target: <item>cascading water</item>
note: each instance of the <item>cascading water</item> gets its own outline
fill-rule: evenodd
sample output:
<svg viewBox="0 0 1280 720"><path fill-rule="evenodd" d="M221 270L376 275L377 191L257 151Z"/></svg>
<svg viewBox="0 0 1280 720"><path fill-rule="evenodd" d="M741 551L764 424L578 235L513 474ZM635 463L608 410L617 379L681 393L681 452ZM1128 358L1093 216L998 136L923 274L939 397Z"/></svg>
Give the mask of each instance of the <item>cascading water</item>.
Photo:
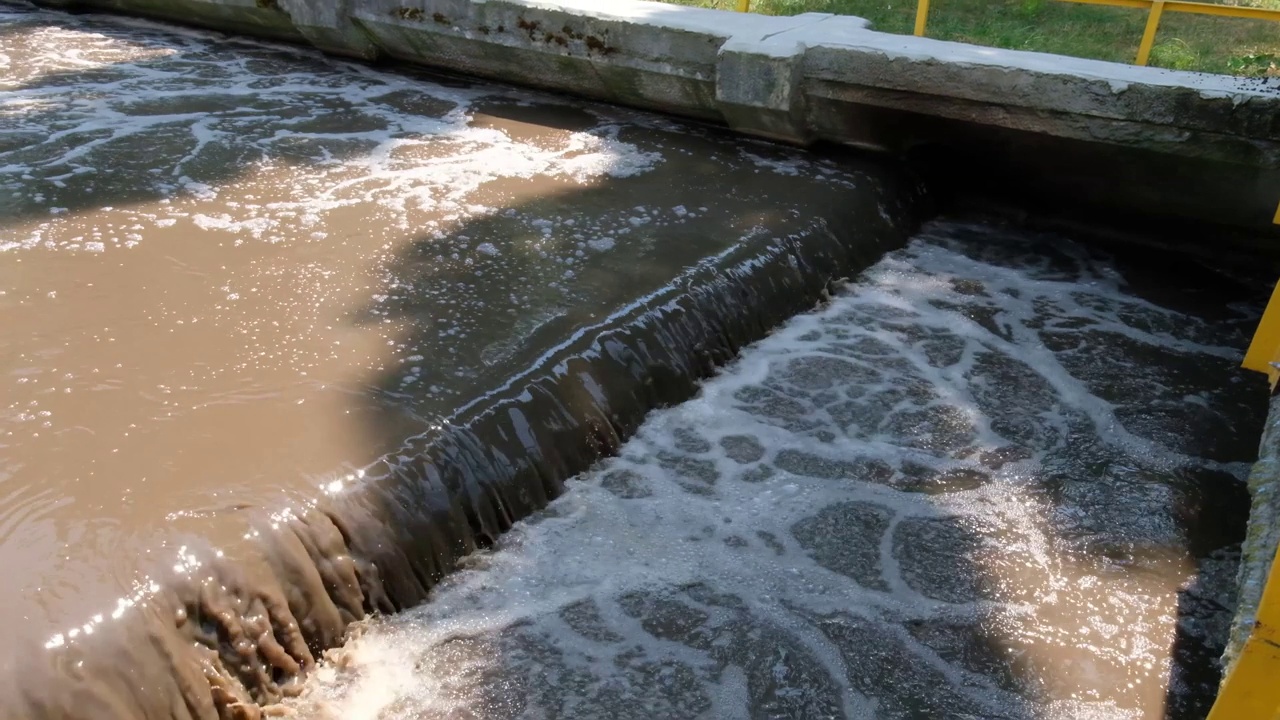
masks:
<svg viewBox="0 0 1280 720"><path fill-rule="evenodd" d="M300 706L316 717L401 718L1115 718L1202 717L1216 692L1217 664L1230 622L1248 468L1266 396L1235 365L1255 318L1251 304L1202 304L1193 283L1164 267L1159 276L1056 237L972 224L934 223L905 249L891 253L817 312L797 318L744 354L686 404L653 414L614 458L569 483L569 491L450 578L419 608L371 623L315 675ZM1152 298L1149 283L1180 288Z"/></svg>
<svg viewBox="0 0 1280 720"><path fill-rule="evenodd" d="M15 618L0 659L3 711L17 717L238 717L297 692L299 677L365 613L412 607L462 558L559 494L564 480L615 449L652 407L678 403L738 348L817 300L832 279L851 274L902 242L918 214L919 188L887 161L821 159L618 110L451 80L395 75L297 50L125 20L51 13L8 4L0 14L2 43L0 301L5 392L0 427L0 561L9 573L0 602Z"/></svg>

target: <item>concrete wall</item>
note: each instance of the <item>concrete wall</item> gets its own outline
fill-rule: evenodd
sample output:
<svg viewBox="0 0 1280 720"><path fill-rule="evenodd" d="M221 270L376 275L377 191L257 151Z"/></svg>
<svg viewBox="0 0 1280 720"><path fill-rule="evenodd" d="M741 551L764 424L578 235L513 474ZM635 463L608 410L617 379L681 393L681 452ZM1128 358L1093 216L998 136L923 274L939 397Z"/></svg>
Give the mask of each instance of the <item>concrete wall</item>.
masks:
<svg viewBox="0 0 1280 720"><path fill-rule="evenodd" d="M328 52L366 59L393 59L722 124L739 132L799 144L828 141L894 152L936 147L965 148L977 164L1021 178L1017 184L1052 200L1101 201L1120 207L1267 229L1280 196L1280 84L985 48L872 32L863 19L815 13L783 18L705 10L632 0L39 0L49 6L120 11L292 41L304 40ZM1122 177L1097 198L1098 179ZM1009 131L1006 135L974 133L972 127Z"/></svg>
<svg viewBox="0 0 1280 720"><path fill-rule="evenodd" d="M1231 629L1231 636L1224 658L1224 663L1229 666L1238 656L1253 629L1262 596L1280 540L1280 395L1272 398L1257 461L1251 471L1248 482L1252 503L1246 539L1243 544L1238 586L1239 596L1237 613Z"/></svg>

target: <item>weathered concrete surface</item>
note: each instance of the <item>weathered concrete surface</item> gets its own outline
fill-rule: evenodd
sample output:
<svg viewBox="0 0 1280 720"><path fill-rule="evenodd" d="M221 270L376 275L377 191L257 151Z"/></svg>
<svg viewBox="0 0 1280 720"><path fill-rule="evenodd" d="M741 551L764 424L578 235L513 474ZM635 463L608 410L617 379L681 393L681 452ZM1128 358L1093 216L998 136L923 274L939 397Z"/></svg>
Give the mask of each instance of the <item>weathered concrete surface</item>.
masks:
<svg viewBox="0 0 1280 720"><path fill-rule="evenodd" d="M1254 626L1261 599L1280 540L1280 395L1271 400L1269 415L1260 446L1258 460L1253 467L1249 477L1249 486L1252 502L1247 535L1242 547L1242 554L1238 580L1239 598L1236 615L1231 630L1230 642L1224 655L1224 665L1228 666L1235 661Z"/></svg>
<svg viewBox="0 0 1280 720"><path fill-rule="evenodd" d="M859 18L814 13L783 18L705 10L630 0L172 0L39 0L51 6L122 11L287 40L305 40L326 51L369 59L386 58L565 92L727 125L744 133L799 144L827 141L898 152L924 147L964 147L992 169L1014 169L1022 176L1030 154L1031 182L1045 198L1081 191L1081 183L1052 183L1061 156L1079 157L1075 144L1108 148L1086 163L1093 180L1123 176L1123 182L1106 183L1105 200L1143 212L1178 215L1259 228L1269 228L1280 183L1280 82L1215 76L978 47L874 32ZM1012 143L1002 136L975 140L968 125L1014 132ZM1069 143L1069 151L1039 155L1046 139ZM1190 162L1185 172L1171 174L1164 158Z"/></svg>

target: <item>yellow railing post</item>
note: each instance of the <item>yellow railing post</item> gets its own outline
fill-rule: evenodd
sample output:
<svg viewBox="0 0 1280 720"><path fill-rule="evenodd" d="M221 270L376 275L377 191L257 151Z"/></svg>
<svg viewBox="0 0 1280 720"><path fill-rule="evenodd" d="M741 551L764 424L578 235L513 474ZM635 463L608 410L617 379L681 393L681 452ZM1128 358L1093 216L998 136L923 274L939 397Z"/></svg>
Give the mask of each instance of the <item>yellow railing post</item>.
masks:
<svg viewBox="0 0 1280 720"><path fill-rule="evenodd" d="M1154 0L1150 8L1145 30L1139 47L1136 64L1142 66L1147 65L1157 32L1164 7L1164 0Z"/></svg>
<svg viewBox="0 0 1280 720"><path fill-rule="evenodd" d="M1140 45L1136 61L1137 65L1147 65L1163 12L1184 13L1253 19L1280 22L1280 9L1274 9L1235 5L1228 5L1190 0L1064 0L1070 2L1098 5L1147 9L1149 14L1145 30ZM923 23L918 13L917 20L917 34L921 34ZM923 2L922 6L927 7L927 2Z"/></svg>
<svg viewBox="0 0 1280 720"><path fill-rule="evenodd" d="M1280 378L1280 365L1275 364L1280 358L1280 283L1277 283L1242 362L1243 368L1267 375L1273 389Z"/></svg>
<svg viewBox="0 0 1280 720"><path fill-rule="evenodd" d="M737 0L737 11L745 13L749 12L750 4L750 0Z"/></svg>
<svg viewBox="0 0 1280 720"><path fill-rule="evenodd" d="M1273 390L1280 381L1280 327L1280 283L1277 283L1245 355L1242 365L1245 369L1267 374ZM1280 206L1278 206L1273 222L1280 226ZM1280 611L1278 611L1277 626L1280 627ZM1280 579L1277 578L1275 585L1280 588ZM1280 596L1280 589L1277 589L1277 596Z"/></svg>
<svg viewBox="0 0 1280 720"><path fill-rule="evenodd" d="M914 35L922 37L925 35L926 26L930 3L930 0L918 0L917 10L914 29Z"/></svg>

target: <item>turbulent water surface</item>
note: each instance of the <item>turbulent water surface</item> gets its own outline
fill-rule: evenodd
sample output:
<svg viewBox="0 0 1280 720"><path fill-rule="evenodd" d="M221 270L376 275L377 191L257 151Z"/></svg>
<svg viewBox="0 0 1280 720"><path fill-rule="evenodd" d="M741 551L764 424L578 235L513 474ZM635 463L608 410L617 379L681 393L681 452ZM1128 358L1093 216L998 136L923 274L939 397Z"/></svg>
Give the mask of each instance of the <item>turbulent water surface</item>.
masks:
<svg viewBox="0 0 1280 720"><path fill-rule="evenodd" d="M827 305L752 347L692 402L653 415L619 455L574 481L568 493L445 583L426 606L370 624L309 683L304 714L338 718L1123 718L1202 717L1215 692L1215 667L1234 605L1233 583L1246 500L1241 479L1252 457L1264 392L1236 367L1250 312L1194 311L1195 287L1162 265L1158 276L1063 240L961 223L938 223L849 285Z"/></svg>
<svg viewBox="0 0 1280 720"><path fill-rule="evenodd" d="M385 73L304 51L107 17L66 15L0 4L0 399L0 565L7 571L0 606L26 621L17 630L57 643L77 637L148 589L154 566L196 567L247 530L238 515L349 488L367 466L538 363L552 348L674 281L683 272L747 239L798 237L842 220L853 192L871 198L880 184L875 167L836 163L717 137L648 117L485 85Z"/></svg>

